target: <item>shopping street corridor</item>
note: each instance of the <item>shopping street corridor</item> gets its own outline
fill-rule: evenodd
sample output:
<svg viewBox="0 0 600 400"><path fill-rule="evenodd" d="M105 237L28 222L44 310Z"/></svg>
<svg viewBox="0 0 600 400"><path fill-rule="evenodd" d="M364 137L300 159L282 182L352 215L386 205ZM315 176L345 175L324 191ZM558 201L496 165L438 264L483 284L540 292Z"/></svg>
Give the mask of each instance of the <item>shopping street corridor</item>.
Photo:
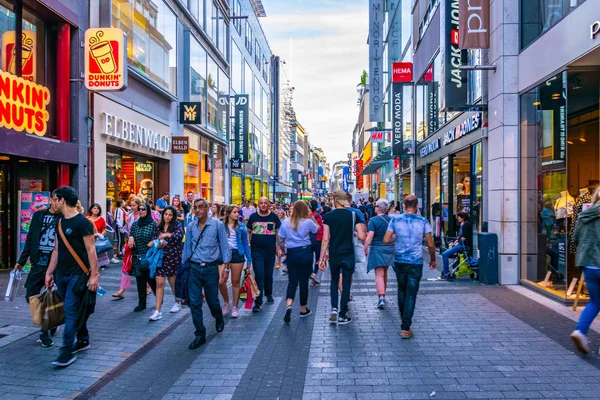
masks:
<svg viewBox="0 0 600 400"><path fill-rule="evenodd" d="M54 337L55 347L41 348L36 342L38 330L31 324L28 307L21 295L14 303L0 301L0 399L217 399L527 399L558 398L563 399L600 398L600 360L596 353L583 358L575 354L568 336L575 324L572 319L506 287L488 287L467 279L450 283L432 280L439 272L425 268L413 325L415 338L400 340L395 278L391 271L386 310L377 310L374 277L366 274L364 266L358 266L353 283L350 310L354 322L343 326L330 325L327 321L330 309L328 272L324 274L321 286L310 287L309 306L314 312L310 318L298 318L299 306L294 310L291 325L284 325L286 275L275 269L275 304L263 306L262 312L255 314L244 308L238 320L227 318L224 333L216 334L212 317L205 306L205 319L208 343L195 351L186 348L193 338L193 325L187 308L176 314L168 313L173 300L167 289L164 318L156 322L147 321L152 309L139 313L132 312L137 300L134 288L128 289L125 300L113 300L110 295L119 287L120 265L113 265L101 273L100 283L109 292L99 300L96 312L90 319L91 349L80 354L77 362L65 369L54 369L50 363L56 357L61 340L60 332ZM600 335L592 330L590 337L596 346L600 343ZM1 273L0 289L5 290L7 274Z"/></svg>

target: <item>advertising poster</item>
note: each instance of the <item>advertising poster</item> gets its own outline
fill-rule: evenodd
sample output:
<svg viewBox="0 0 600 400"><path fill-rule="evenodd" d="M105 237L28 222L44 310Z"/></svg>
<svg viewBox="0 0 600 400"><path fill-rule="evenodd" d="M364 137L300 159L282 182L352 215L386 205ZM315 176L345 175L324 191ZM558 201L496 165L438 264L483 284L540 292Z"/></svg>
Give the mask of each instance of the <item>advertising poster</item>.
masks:
<svg viewBox="0 0 600 400"><path fill-rule="evenodd" d="M36 191L19 191L18 214L19 221L18 232L17 252L19 256L23 250L29 230L33 214L38 210L45 209L49 207L50 192ZM29 261L23 268L23 272L29 272L31 267Z"/></svg>

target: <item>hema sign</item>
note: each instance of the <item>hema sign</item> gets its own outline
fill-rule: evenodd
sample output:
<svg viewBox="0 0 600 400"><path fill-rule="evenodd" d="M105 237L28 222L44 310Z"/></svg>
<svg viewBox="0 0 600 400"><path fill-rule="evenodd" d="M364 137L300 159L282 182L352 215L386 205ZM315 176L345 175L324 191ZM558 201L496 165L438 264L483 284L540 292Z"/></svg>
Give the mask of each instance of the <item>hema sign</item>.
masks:
<svg viewBox="0 0 600 400"><path fill-rule="evenodd" d="M490 0L460 0L459 11L460 18L459 31L459 45L461 49L486 49L490 47Z"/></svg>

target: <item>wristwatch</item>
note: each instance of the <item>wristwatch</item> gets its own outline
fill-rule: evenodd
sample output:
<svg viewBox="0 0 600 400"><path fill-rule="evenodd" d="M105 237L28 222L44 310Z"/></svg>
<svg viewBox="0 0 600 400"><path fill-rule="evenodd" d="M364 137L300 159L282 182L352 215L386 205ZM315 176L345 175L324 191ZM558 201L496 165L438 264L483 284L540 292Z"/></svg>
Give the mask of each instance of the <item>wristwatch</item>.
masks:
<svg viewBox="0 0 600 400"><path fill-rule="evenodd" d="M231 270L230 268L225 268L224 271L229 273Z"/></svg>

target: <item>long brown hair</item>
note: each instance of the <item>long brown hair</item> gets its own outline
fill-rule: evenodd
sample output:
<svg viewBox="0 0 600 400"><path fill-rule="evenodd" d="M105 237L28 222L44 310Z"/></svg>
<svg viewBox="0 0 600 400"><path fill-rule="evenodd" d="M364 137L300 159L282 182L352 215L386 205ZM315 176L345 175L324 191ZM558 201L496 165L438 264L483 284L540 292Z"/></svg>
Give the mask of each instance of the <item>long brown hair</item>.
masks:
<svg viewBox="0 0 600 400"><path fill-rule="evenodd" d="M222 221L225 226L227 230L227 236L229 237L230 232L228 227L229 221L229 217L232 211L237 208L239 213L240 208L238 206L234 205L230 205L225 207L224 206L225 211L223 216ZM239 223L239 219L235 219L233 229L236 230Z"/></svg>
<svg viewBox="0 0 600 400"><path fill-rule="evenodd" d="M300 220L308 218L310 214L310 209L308 205L305 201L296 201L293 206L293 212L290 223L291 226L294 231L297 231Z"/></svg>

